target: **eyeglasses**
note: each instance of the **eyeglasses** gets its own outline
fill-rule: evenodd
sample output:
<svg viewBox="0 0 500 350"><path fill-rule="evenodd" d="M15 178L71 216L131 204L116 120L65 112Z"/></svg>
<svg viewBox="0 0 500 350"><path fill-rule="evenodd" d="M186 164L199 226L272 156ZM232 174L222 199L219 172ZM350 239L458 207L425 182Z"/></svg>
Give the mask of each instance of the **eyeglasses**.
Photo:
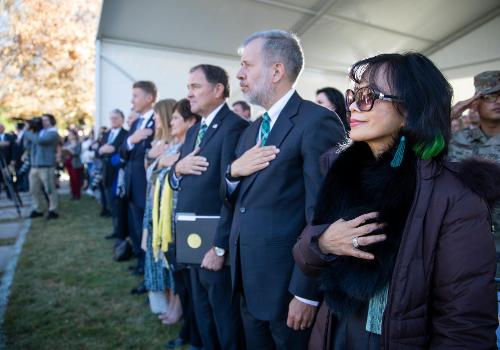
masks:
<svg viewBox="0 0 500 350"><path fill-rule="evenodd" d="M493 93L495 94L490 94L482 96L482 98L485 102L492 103L496 102L499 98L500 97L500 93Z"/></svg>
<svg viewBox="0 0 500 350"><path fill-rule="evenodd" d="M346 90L345 99L346 107L348 111L350 106L355 101L360 111L366 112L372 110L375 100L380 99L380 100L398 102L403 102L403 100L396 96L384 94L369 87L363 87L354 91L350 89Z"/></svg>

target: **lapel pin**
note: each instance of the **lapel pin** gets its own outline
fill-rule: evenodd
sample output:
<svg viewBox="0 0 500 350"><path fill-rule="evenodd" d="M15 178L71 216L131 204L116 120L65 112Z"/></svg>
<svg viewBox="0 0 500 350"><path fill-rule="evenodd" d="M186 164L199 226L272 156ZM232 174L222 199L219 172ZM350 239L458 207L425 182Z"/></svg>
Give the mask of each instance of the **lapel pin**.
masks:
<svg viewBox="0 0 500 350"><path fill-rule="evenodd" d="M211 127L215 129L218 127L218 124L215 124Z"/></svg>

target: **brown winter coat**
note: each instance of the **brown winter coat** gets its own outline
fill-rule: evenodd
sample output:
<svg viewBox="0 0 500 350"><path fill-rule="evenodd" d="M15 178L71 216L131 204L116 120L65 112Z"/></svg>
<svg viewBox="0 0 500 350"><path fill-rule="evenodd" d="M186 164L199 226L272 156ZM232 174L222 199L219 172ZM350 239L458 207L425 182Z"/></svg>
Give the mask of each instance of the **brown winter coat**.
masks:
<svg viewBox="0 0 500 350"><path fill-rule="evenodd" d="M415 197L406 222L392 278L382 326L381 347L387 349L496 349L497 303L494 278L495 272L495 250L491 228L491 222L487 200L498 198L500 183L500 171L498 167L476 161L465 162L461 166L447 162L443 167L432 161L418 161ZM295 261L306 274L317 277L329 263L327 257L322 255L312 239L323 233L329 225L307 226L293 249ZM309 349L330 349L332 337L330 333L333 316L324 302L318 313L311 337ZM327 162L328 168L333 160L333 155Z"/></svg>

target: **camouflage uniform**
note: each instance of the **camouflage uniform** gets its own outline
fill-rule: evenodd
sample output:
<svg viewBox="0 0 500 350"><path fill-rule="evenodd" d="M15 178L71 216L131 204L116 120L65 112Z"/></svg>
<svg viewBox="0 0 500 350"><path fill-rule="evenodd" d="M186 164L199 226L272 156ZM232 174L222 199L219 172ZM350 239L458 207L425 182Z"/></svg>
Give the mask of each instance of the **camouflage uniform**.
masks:
<svg viewBox="0 0 500 350"><path fill-rule="evenodd" d="M500 164L500 135L489 138L478 128L473 129L464 129L453 134L449 146L449 159L452 161L460 161L472 157L480 157L489 159Z"/></svg>
<svg viewBox="0 0 500 350"><path fill-rule="evenodd" d="M449 146L449 159L452 161L460 161L472 157L479 157L491 160L500 165L500 134L493 137L487 137L480 128L475 129L464 129L453 134ZM494 94L500 92L500 71L487 71L479 74L474 77L475 92L484 95ZM493 229L496 239L497 251L500 251L500 204L497 204L492 210L492 215Z"/></svg>

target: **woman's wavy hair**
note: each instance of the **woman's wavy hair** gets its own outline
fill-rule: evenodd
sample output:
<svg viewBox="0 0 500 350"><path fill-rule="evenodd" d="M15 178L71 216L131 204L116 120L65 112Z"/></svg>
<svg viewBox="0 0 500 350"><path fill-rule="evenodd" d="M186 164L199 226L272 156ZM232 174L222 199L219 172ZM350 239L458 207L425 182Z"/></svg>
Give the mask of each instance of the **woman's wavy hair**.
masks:
<svg viewBox="0 0 500 350"><path fill-rule="evenodd" d="M162 140L167 143L171 141L170 123L174 112L174 107L177 101L173 99L165 99L159 101L154 105L153 109L159 116L161 125L155 126L155 140Z"/></svg>
<svg viewBox="0 0 500 350"><path fill-rule="evenodd" d="M358 86L362 81L375 89L401 98L403 102L393 102L397 110L404 116L405 122L402 132L406 135L416 155L423 160L434 158L439 159L446 155L450 136L450 122L451 102L453 91L451 86L443 75L430 59L419 53L411 52L400 54L382 54L359 61L352 66L349 72L349 78ZM384 68L390 91L383 91L376 83L377 74Z"/></svg>

